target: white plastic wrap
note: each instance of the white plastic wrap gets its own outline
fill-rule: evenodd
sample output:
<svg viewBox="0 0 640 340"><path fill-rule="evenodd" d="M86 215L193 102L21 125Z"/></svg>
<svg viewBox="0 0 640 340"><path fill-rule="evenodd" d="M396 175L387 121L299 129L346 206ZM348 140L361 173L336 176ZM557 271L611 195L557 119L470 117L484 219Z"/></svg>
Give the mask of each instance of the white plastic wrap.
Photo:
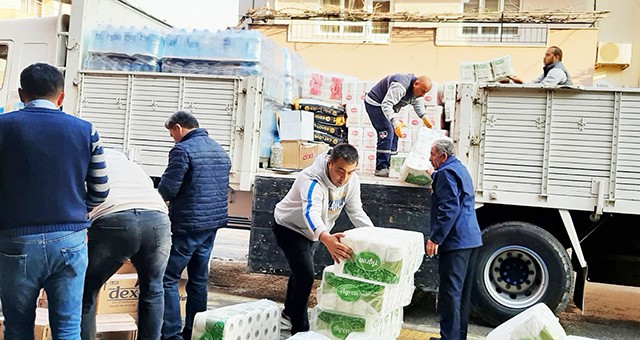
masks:
<svg viewBox="0 0 640 340"><path fill-rule="evenodd" d="M488 82L493 80L494 78L492 71L491 64L490 62L481 62L475 64L475 78L477 82Z"/></svg>
<svg viewBox="0 0 640 340"><path fill-rule="evenodd" d="M401 181L412 184L426 186L430 185L432 181L431 177L427 172L432 166L429 160L430 152L433 142L440 138L445 138L441 130L429 129L425 127L421 127L418 131L414 130L415 135L413 145L410 150L405 161L402 166L399 177Z"/></svg>
<svg viewBox="0 0 640 340"><path fill-rule="evenodd" d="M344 340L352 333L365 333L371 336L367 339L386 340L390 340L395 339L399 336L403 322L403 309L400 308L382 316L372 317L361 317L333 311L324 310L316 306L312 311L311 316L311 322L315 331L328 337L333 340Z"/></svg>
<svg viewBox="0 0 640 340"><path fill-rule="evenodd" d="M321 334L317 333L313 331L309 331L307 332L300 332L295 334L294 336L287 338L287 340L329 340L331 339Z"/></svg>
<svg viewBox="0 0 640 340"><path fill-rule="evenodd" d="M506 55L501 57L500 57L490 61L491 66L495 82L496 81L503 80L510 76L514 76L515 72L512 66L511 59L510 55Z"/></svg>
<svg viewBox="0 0 640 340"><path fill-rule="evenodd" d="M543 303L539 303L515 316L503 323L488 334L487 340L518 340L522 339L535 340L545 340L549 339L558 340L564 340L568 337L558 320L548 307Z"/></svg>
<svg viewBox="0 0 640 340"><path fill-rule="evenodd" d="M324 310L331 310L342 313L360 316L378 316L391 312L408 304L406 297L412 295L414 290L413 276L408 276L403 278L398 285L384 285L364 280L337 276L333 265L324 268L322 282L317 291L318 306Z"/></svg>
<svg viewBox="0 0 640 340"><path fill-rule="evenodd" d="M399 284L405 279L412 277L421 265L424 254L424 237L422 233L398 229L386 228L355 228L345 232L341 242L351 248L354 255L348 260L335 265L335 273L341 276L363 279L384 284Z"/></svg>
<svg viewBox="0 0 640 340"><path fill-rule="evenodd" d="M258 301L247 303L233 305L203 312L197 313L195 317L193 327L192 340L234 340L238 339L249 340L279 340L280 336L280 312L276 302L264 299Z"/></svg>

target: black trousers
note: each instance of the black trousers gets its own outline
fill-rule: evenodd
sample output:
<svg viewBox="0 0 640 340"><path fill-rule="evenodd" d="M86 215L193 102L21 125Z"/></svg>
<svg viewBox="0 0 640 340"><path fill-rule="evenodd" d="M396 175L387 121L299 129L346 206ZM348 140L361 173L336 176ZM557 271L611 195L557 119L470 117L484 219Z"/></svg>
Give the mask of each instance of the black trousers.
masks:
<svg viewBox="0 0 640 340"><path fill-rule="evenodd" d="M314 280L314 268L313 257L318 246L319 242L315 242L310 240L301 234L287 228L274 223L273 229L277 244L283 251L291 270L291 275L289 276L285 301L284 306L284 313L290 317L292 327L291 331L292 335L298 332L305 332L309 330L309 323L307 310L308 306L309 298Z"/></svg>
<svg viewBox="0 0 640 340"><path fill-rule="evenodd" d="M476 260L477 248L473 248L444 252L439 255L439 273L440 281L438 298L438 308L440 316L440 334L442 340L463 340L467 338L467 333L469 317L471 287L476 268Z"/></svg>

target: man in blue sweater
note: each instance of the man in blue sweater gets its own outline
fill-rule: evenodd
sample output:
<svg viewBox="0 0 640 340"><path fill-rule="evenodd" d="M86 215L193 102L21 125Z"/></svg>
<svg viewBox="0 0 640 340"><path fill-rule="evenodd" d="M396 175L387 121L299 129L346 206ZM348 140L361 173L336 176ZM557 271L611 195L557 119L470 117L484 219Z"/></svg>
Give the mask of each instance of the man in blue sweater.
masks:
<svg viewBox="0 0 640 340"><path fill-rule="evenodd" d="M63 98L64 77L59 70L48 64L36 63L21 72L19 95L26 107L0 116L0 297L2 301L6 339L33 339L36 302L40 289L44 288L48 296L50 328L54 339L79 339L83 285L87 262L86 229L91 224L86 213L104 201L109 191L104 154L97 131L90 123L59 111Z"/></svg>
<svg viewBox="0 0 640 340"><path fill-rule="evenodd" d="M470 292L475 270L475 261L477 250L482 244L481 234L475 212L474 188L470 174L463 164L455 157L453 142L449 139L444 139L434 142L431 151L430 160L436 171L432 173L431 220L431 230L426 246L427 255L431 257L439 252L439 276L440 280L439 291L438 308L440 315L440 331L441 339L452 340L462 340L467 338L467 330L469 314Z"/></svg>
<svg viewBox="0 0 640 340"><path fill-rule="evenodd" d="M169 153L169 163L159 183L158 190L165 201L169 201L169 215L171 220L172 238L172 246L163 282L165 293L165 306L162 339L191 339L193 321L196 313L207 310L207 289L210 255L212 250L217 229L226 226L228 215L227 199L230 165L230 159L221 145L209 137L206 130L199 128L199 123L192 114L179 110L171 116L165 124L176 144ZM186 286L187 297L185 327L182 329L177 283L186 266L189 279Z"/></svg>

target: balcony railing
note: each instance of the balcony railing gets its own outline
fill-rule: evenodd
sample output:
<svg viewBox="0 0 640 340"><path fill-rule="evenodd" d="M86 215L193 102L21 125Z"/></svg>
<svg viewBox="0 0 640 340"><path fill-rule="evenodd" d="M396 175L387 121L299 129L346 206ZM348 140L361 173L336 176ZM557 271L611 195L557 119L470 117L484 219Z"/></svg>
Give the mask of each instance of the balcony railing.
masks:
<svg viewBox="0 0 640 340"><path fill-rule="evenodd" d="M548 34L548 25L540 24L497 23L464 23L439 24L437 28L436 37L436 44L440 46L457 45L507 46L543 46L547 44Z"/></svg>
<svg viewBox="0 0 640 340"><path fill-rule="evenodd" d="M388 44L390 41L390 24L386 22L356 21L316 20L291 20L288 27L288 41L293 42L319 42L342 43L357 43Z"/></svg>

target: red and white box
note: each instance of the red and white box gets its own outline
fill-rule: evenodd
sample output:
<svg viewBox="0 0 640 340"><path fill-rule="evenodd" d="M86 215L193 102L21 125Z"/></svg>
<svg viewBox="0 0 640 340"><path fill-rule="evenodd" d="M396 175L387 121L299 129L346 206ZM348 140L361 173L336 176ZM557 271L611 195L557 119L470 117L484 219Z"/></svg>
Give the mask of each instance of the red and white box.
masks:
<svg viewBox="0 0 640 340"><path fill-rule="evenodd" d="M364 105L348 104L346 105L347 121L347 126L349 127L353 126L354 127L361 127L362 125L362 117L364 110Z"/></svg>
<svg viewBox="0 0 640 340"><path fill-rule="evenodd" d="M361 126L364 127L373 127L369 116L367 112L363 109L361 117Z"/></svg>
<svg viewBox="0 0 640 340"><path fill-rule="evenodd" d="M432 82L432 89L423 96L425 104L427 107L432 106L436 106L440 104L440 100L439 85L437 82Z"/></svg>
<svg viewBox="0 0 640 340"><path fill-rule="evenodd" d="M363 154L363 173L368 174L372 174L375 172L376 164L376 153L375 149L374 151L365 150Z"/></svg>
<svg viewBox="0 0 640 340"><path fill-rule="evenodd" d="M345 84L343 84L342 103L347 105L352 104L361 104L360 97L358 90L358 81L349 81Z"/></svg>
<svg viewBox="0 0 640 340"><path fill-rule="evenodd" d="M363 146L365 151L375 151L377 147L377 140L378 134L376 130L372 127L365 127L367 128L363 128Z"/></svg>
<svg viewBox="0 0 640 340"><path fill-rule="evenodd" d="M438 130L442 128L442 124L443 108L442 106L435 106L433 107L427 107L426 111L427 117L431 122L433 126L433 129L438 129Z"/></svg>
<svg viewBox="0 0 640 340"><path fill-rule="evenodd" d="M359 127L349 127L348 130L348 143L352 145L358 149L363 147L363 128Z"/></svg>

